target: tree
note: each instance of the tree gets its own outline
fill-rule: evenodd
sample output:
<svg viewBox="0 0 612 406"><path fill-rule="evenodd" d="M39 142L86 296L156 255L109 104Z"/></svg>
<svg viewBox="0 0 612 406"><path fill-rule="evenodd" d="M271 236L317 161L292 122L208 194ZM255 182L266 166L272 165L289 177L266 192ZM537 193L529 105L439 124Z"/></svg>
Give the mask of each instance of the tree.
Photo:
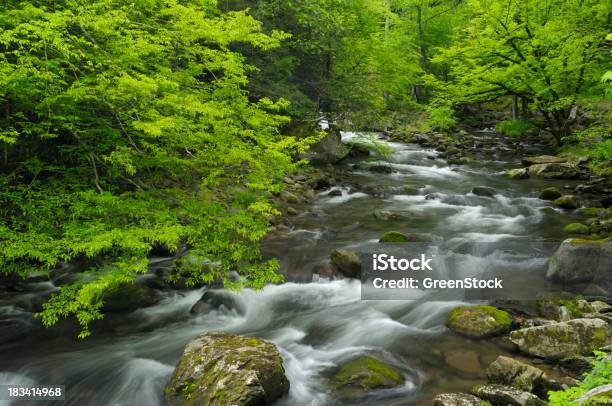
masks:
<svg viewBox="0 0 612 406"><path fill-rule="evenodd" d="M54 268L58 263L79 260L87 264L81 281L61 288L44 307L42 322L52 326L59 318L74 315L83 327L83 337L91 320L100 319L104 292L133 280L138 273L147 272L147 257L152 247L159 245L174 249L184 241L209 264L187 271L189 284L209 282L236 268L252 287L281 280L276 262L261 259L258 242L269 228L268 218L275 212L268 195L279 188L281 178L298 164L291 159L311 141L280 136L278 128L289 120L278 114L287 104L282 100L275 102L267 98L251 102L245 89L247 65L243 56L229 48L238 42L263 51L278 46L283 34L263 35L260 24L244 12L219 13L211 0L138 0L127 2L116 0L58 0L34 2L6 1L0 11L0 141L4 150L0 181L0 270L25 276Z"/></svg>
<svg viewBox="0 0 612 406"><path fill-rule="evenodd" d="M606 56L601 48L610 23L610 3L593 0L552 0L546 1L472 0L469 4L474 13L466 27L458 32L454 43L433 61L451 65L451 84L437 83L439 91L449 92L456 104L476 102L495 99L504 95L513 95L527 101L532 109L540 113L545 123L559 143L568 135L571 125L576 119L578 102L580 95L597 85L602 74L600 61Z"/></svg>

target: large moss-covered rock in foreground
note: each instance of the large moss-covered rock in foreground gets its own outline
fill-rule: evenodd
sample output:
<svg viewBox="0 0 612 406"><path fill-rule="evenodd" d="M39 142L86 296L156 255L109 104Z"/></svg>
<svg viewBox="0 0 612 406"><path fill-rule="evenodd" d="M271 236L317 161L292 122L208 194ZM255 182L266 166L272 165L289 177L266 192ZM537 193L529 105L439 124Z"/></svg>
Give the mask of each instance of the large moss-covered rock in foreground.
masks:
<svg viewBox="0 0 612 406"><path fill-rule="evenodd" d="M167 403L171 405L220 405L261 406L270 404L288 392L289 386L279 352L275 345L257 338L219 332L212 332L199 335L187 345L181 358L165 391Z"/></svg>
<svg viewBox="0 0 612 406"><path fill-rule="evenodd" d="M435 396L433 403L434 406L489 406L492 405L488 402L478 398L472 395L463 393L446 393Z"/></svg>
<svg viewBox="0 0 612 406"><path fill-rule="evenodd" d="M446 326L452 330L463 335L474 338L484 338L502 334L508 332L512 325L512 320L509 314L492 306L480 306L460 306L453 309L450 313L446 322Z"/></svg>
<svg viewBox="0 0 612 406"><path fill-rule="evenodd" d="M510 336L512 342L516 344L521 351L530 355L547 359L558 360L568 356L576 354L589 355L594 350L612 344L612 326L600 319L575 319L569 321L522 329L513 331Z"/></svg>
<svg viewBox="0 0 612 406"><path fill-rule="evenodd" d="M373 357L369 356L363 356L343 364L340 368L334 375L331 380L333 388L341 391L346 394L350 394L355 391L358 392L365 392L378 389L391 388L405 384L405 379L401 373L396 368Z"/></svg>
<svg viewBox="0 0 612 406"><path fill-rule="evenodd" d="M490 401L493 405L500 406L545 406L547 403L540 399L534 394L520 390L511 386L491 384L479 385L473 388L472 393L480 398Z"/></svg>

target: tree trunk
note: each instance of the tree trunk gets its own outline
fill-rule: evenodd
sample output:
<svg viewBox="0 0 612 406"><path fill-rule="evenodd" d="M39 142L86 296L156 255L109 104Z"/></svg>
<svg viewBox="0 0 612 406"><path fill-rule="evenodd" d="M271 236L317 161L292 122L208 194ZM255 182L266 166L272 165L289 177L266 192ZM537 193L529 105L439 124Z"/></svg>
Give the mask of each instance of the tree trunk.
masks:
<svg viewBox="0 0 612 406"><path fill-rule="evenodd" d="M512 98L512 118L515 120L519 118L519 114L518 97L517 95L513 95Z"/></svg>
<svg viewBox="0 0 612 406"><path fill-rule="evenodd" d="M521 97L521 114L522 118L527 118L528 114L528 101L525 97Z"/></svg>

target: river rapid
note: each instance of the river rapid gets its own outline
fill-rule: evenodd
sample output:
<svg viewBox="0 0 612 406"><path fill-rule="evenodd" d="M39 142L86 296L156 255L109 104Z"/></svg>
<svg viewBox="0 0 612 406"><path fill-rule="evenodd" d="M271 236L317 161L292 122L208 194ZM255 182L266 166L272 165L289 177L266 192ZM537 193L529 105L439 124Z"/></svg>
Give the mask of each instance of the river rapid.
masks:
<svg viewBox="0 0 612 406"><path fill-rule="evenodd" d="M549 186L563 187L569 181L513 180L503 176L504 169L520 166L517 148L534 148L520 153L540 153L538 147L519 146L517 141L504 139L492 132L484 131L473 134L485 144L471 164L450 166L436 151L415 145L380 140L393 150L390 155L376 160L353 159L342 164L337 186L322 191L293 218L291 229L274 233L263 242L267 256L279 258L287 283L255 291L233 293L246 311L242 314L221 310L194 316L188 311L201 296L203 290L167 291L161 303L120 316L110 315L106 322L113 327L82 341L75 338L74 326L68 321L51 330L43 330L18 303L54 288L50 282L40 282L36 289L0 301L0 384L66 384L67 400L62 405L163 405L163 390L187 342L203 331L225 331L261 337L279 346L291 387L289 395L277 402L276 406L311 405L428 405L436 393L468 390L484 377L483 369L499 355L511 351L502 340L477 341L459 337L445 329L444 322L449 310L462 302L426 295L414 301L361 301L360 282L352 279L329 280L312 273L315 266L327 262L334 247L362 251L372 246L385 231L394 230L422 234L433 240L462 244L474 242L493 243L515 239L533 241L559 237L563 226L575 216L550 207L550 203L537 198L540 190ZM407 378L404 387L378 391L348 400L339 398L328 387L327 379L339 364L359 354L371 354L398 367ZM523 268L531 263L490 253L470 254L464 265L467 271L478 263L514 261ZM388 194L376 197L363 191L369 186L387 188L411 185L418 189L417 194ZM376 210L407 211L415 215L410 221L379 221L372 215ZM474 186L487 186L497 190L494 197L479 197L470 192ZM388 174L369 172L368 166L382 163L394 170ZM152 266L166 266L168 258L152 258ZM544 284L543 275L533 275L530 285ZM344 142L359 135L343 133ZM36 405L54 404L37 401Z"/></svg>

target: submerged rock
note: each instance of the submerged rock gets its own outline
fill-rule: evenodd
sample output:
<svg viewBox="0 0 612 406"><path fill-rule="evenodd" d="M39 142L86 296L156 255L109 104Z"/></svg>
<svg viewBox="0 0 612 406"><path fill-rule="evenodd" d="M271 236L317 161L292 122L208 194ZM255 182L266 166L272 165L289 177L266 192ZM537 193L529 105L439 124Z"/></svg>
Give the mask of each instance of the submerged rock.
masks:
<svg viewBox="0 0 612 406"><path fill-rule="evenodd" d="M446 322L446 326L450 329L463 335L474 338L482 338L489 337L505 333L510 330L512 323L512 319L508 313L491 306L482 306L460 306L453 309L450 313Z"/></svg>
<svg viewBox="0 0 612 406"><path fill-rule="evenodd" d="M510 336L512 342L518 346L521 351L530 355L542 358L554 360L577 354L588 355L595 349L612 344L612 326L600 319L576 319L565 322L561 322L548 325L517 330L512 332Z"/></svg>
<svg viewBox="0 0 612 406"><path fill-rule="evenodd" d="M343 364L340 368L334 375L331 380L333 387L337 390L343 390L350 392L355 389L358 392L395 387L404 384L405 379L398 369L371 356L363 356Z"/></svg>
<svg viewBox="0 0 612 406"><path fill-rule="evenodd" d="M545 406L547 403L540 399L534 394L520 390L510 386L493 384L489 384L485 385L479 385L473 388L472 393L480 398L487 400L496 406Z"/></svg>
<svg viewBox="0 0 612 406"><path fill-rule="evenodd" d="M389 231L384 234L379 240L380 243L400 243L409 242L410 240L409 236L401 232L395 231Z"/></svg>
<svg viewBox="0 0 612 406"><path fill-rule="evenodd" d="M489 187L481 186L477 186L472 189L472 193L479 196L489 197L493 197L497 193L495 189Z"/></svg>
<svg viewBox="0 0 612 406"><path fill-rule="evenodd" d="M463 393L444 393L446 394L441 394L434 397L433 404L435 406L485 406L489 403L472 395Z"/></svg>
<svg viewBox="0 0 612 406"><path fill-rule="evenodd" d="M558 248L549 261L547 272L547 278L554 281L565 283L574 283L598 281L606 278L612 275L612 240L594 240L566 239Z"/></svg>
<svg viewBox="0 0 612 406"><path fill-rule="evenodd" d="M409 212L401 211L396 211L380 210L374 212L373 215L377 220L382 221L406 221L423 218L418 214Z"/></svg>
<svg viewBox="0 0 612 406"><path fill-rule="evenodd" d="M554 200L553 203L555 206L571 210L576 209L581 207L581 200L579 197L572 195L564 195Z"/></svg>
<svg viewBox="0 0 612 406"><path fill-rule="evenodd" d="M199 301L194 304L190 310L191 314L203 314L213 310L220 310L234 311L240 314L244 314L244 309L238 300L229 292L220 290L207 290L202 296Z"/></svg>
<svg viewBox="0 0 612 406"><path fill-rule="evenodd" d="M386 174L390 174L394 172L394 170L391 166L387 165L377 164L379 165L373 165L368 167L368 170L372 172Z"/></svg>
<svg viewBox="0 0 612 406"><path fill-rule="evenodd" d="M562 195L558 188L554 187L550 187L545 189L540 193L539 198L543 200L547 200L552 201L561 197Z"/></svg>
<svg viewBox="0 0 612 406"><path fill-rule="evenodd" d="M286 377L280 354L275 345L258 338L241 336L228 333L212 332L202 334L187 344L182 356L165 390L166 400L169 405L223 405L256 406L268 405L289 392L289 382Z"/></svg>
<svg viewBox="0 0 612 406"><path fill-rule="evenodd" d="M348 277L355 278L359 278L361 274L361 266L362 268L361 260L357 254L351 251L346 250L342 249L335 249L331 254L331 262L333 266L337 269L344 275Z"/></svg>
<svg viewBox="0 0 612 406"><path fill-rule="evenodd" d="M102 299L103 303L103 311L110 312L127 312L135 310L139 308L151 306L159 302L160 297L155 290L147 286L135 284L126 284L115 288L105 293Z"/></svg>

